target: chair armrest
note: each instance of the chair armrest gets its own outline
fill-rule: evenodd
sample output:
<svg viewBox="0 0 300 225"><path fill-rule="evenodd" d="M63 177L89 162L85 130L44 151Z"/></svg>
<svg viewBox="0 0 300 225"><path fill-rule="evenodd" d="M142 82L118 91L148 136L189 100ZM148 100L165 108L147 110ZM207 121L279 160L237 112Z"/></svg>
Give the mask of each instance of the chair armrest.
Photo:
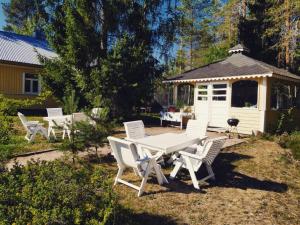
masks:
<svg viewBox="0 0 300 225"><path fill-rule="evenodd" d="M201 160L204 158L200 156L195 154L192 154L188 152L183 151L179 151L179 154L183 155L181 156L186 156L194 159Z"/></svg>
<svg viewBox="0 0 300 225"><path fill-rule="evenodd" d="M30 125L34 125L39 124L39 121L27 121L26 124Z"/></svg>

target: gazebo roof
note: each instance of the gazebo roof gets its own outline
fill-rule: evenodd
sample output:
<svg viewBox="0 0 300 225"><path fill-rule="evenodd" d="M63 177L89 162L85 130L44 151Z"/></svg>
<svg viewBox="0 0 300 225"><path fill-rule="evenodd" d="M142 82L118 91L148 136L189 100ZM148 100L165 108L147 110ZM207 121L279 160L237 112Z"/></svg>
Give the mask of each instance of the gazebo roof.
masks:
<svg viewBox="0 0 300 225"><path fill-rule="evenodd" d="M190 82L203 81L218 80L233 79L244 78L267 77L277 77L291 79L300 82L300 77L284 69L279 68L269 64L254 59L239 52L232 55L223 60L203 66L202 67L187 71L179 75L167 79L163 82ZM233 47L232 50L237 49L243 45Z"/></svg>

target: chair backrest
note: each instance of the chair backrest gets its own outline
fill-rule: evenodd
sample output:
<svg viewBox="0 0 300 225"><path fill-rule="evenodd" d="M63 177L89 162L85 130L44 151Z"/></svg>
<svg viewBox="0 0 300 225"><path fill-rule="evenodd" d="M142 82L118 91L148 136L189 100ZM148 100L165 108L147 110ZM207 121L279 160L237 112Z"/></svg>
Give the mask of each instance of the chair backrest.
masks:
<svg viewBox="0 0 300 225"><path fill-rule="evenodd" d="M139 159L138 154L135 147L134 143L131 142L126 140L113 137L109 136L111 137L108 137L109 142L115 158L116 159L119 166L123 168L128 167L138 168L137 167L137 160Z"/></svg>
<svg viewBox="0 0 300 225"><path fill-rule="evenodd" d="M27 121L27 119L22 113L18 112L18 116L21 121L22 124L26 130L29 130L27 126L28 119Z"/></svg>
<svg viewBox="0 0 300 225"><path fill-rule="evenodd" d="M84 113L83 112L79 112L77 113L73 113L72 116L72 121L74 122L89 121L89 117Z"/></svg>
<svg viewBox="0 0 300 225"><path fill-rule="evenodd" d="M133 139L131 140L142 138L146 136L144 124L142 120L138 120L138 121L125 122L123 123L125 128L127 139Z"/></svg>
<svg viewBox="0 0 300 225"><path fill-rule="evenodd" d="M198 119L199 120L195 120L189 119L187 125L186 130L186 134L189 136L195 136L201 138L202 138L207 135L206 134L208 123L206 120L202 120Z"/></svg>
<svg viewBox="0 0 300 225"><path fill-rule="evenodd" d="M210 165L212 164L214 160L221 150L227 138L226 136L222 136L224 137L220 137L209 139L205 142L202 150L201 151L197 151L196 154L201 156L204 158L203 161Z"/></svg>
<svg viewBox="0 0 300 225"><path fill-rule="evenodd" d="M50 117L63 116L63 113L62 108L48 108L46 109L47 111L48 117Z"/></svg>

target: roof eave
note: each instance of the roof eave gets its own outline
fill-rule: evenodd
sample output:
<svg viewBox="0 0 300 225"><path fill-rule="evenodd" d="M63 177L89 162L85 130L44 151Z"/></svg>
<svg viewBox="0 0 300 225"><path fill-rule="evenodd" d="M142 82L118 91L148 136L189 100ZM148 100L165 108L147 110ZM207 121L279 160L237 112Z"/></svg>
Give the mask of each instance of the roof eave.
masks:
<svg viewBox="0 0 300 225"><path fill-rule="evenodd" d="M266 74L261 74L245 75L229 76L225 77L221 77L205 78L190 79L174 80L166 80L162 82L164 83L191 83L200 82L217 81L225 80L242 79L256 78L265 77L272 77L273 74L271 73L264 73Z"/></svg>
<svg viewBox="0 0 300 225"><path fill-rule="evenodd" d="M35 64L25 63L13 61L4 60L0 60L0 63L5 64L19 66L32 67L39 68L43 68L43 66L41 65Z"/></svg>

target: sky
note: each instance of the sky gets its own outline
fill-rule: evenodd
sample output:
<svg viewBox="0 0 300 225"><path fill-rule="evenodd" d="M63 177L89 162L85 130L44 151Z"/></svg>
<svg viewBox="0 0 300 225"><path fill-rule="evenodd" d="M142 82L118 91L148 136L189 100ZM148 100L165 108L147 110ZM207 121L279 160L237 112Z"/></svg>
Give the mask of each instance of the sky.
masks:
<svg viewBox="0 0 300 225"><path fill-rule="evenodd" d="M10 1L11 0L0 0L1 5L0 6L0 30L3 30L3 26L5 25L5 19L2 8L2 3L6 3Z"/></svg>

